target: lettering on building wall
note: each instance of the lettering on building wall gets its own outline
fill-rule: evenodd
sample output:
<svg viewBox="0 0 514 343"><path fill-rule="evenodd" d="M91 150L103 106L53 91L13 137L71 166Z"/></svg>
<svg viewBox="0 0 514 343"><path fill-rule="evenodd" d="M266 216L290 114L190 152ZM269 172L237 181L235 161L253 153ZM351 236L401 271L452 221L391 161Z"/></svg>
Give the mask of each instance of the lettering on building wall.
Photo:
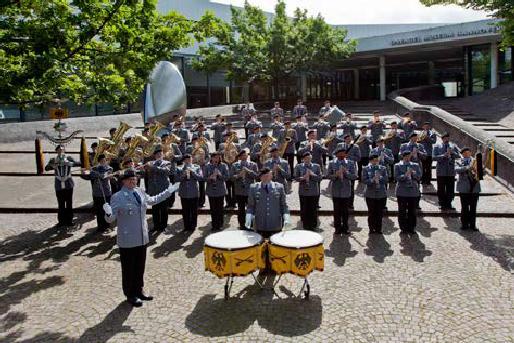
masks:
<svg viewBox="0 0 514 343"><path fill-rule="evenodd" d="M413 37L397 39L391 41L391 45L394 46L416 44L421 43L437 41L441 40L450 39L457 37L465 37L482 35L487 34L494 34L499 32L499 26L491 26L489 27L481 28L468 31L463 31L440 33L422 36Z"/></svg>

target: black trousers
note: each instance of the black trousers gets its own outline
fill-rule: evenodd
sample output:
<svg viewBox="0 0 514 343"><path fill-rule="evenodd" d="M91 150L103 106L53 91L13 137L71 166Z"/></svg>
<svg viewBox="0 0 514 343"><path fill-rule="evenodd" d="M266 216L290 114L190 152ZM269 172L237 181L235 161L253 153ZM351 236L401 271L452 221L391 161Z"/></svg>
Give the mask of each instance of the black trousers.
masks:
<svg viewBox="0 0 514 343"><path fill-rule="evenodd" d="M240 195L236 195L237 209L237 216L240 229L241 228L245 228L246 214L246 207L248 199L248 196Z"/></svg>
<svg viewBox="0 0 514 343"><path fill-rule="evenodd" d="M169 214L168 213L169 203L169 199L165 200L152 206L151 213L152 211L152 218L155 230L163 230L167 227Z"/></svg>
<svg viewBox="0 0 514 343"><path fill-rule="evenodd" d="M289 165L291 175L291 179L294 172L294 166L295 154L293 153L286 153L285 152L284 157L287 161Z"/></svg>
<svg viewBox="0 0 514 343"><path fill-rule="evenodd" d="M362 156L358 162L358 180L361 180L363 167L367 166L369 163L369 157L367 156L363 157Z"/></svg>
<svg viewBox="0 0 514 343"><path fill-rule="evenodd" d="M452 206L452 202L454 198L455 190L455 176L437 176L437 193L439 205L444 208L449 208Z"/></svg>
<svg viewBox="0 0 514 343"><path fill-rule="evenodd" d="M416 226L416 221L418 197L401 197L397 197L398 203L398 218L400 229L403 231L414 231Z"/></svg>
<svg viewBox="0 0 514 343"><path fill-rule="evenodd" d="M215 148L217 152L219 149L219 145L220 147L221 142L215 142Z"/></svg>
<svg viewBox="0 0 514 343"><path fill-rule="evenodd" d="M236 203L235 188L233 181L229 180L230 181L226 181L225 184L227 189L226 198L226 205L230 207L235 207Z"/></svg>
<svg viewBox="0 0 514 343"><path fill-rule="evenodd" d="M300 202L300 214L304 230L314 230L317 228L318 218L318 202L319 196L299 196Z"/></svg>
<svg viewBox="0 0 514 343"><path fill-rule="evenodd" d="M144 282L144 277L146 258L146 252L147 248L146 245L130 248L119 248L122 272L122 286L124 295L128 298L140 296L143 292Z"/></svg>
<svg viewBox="0 0 514 343"><path fill-rule="evenodd" d="M223 196L215 197L209 196L209 200L211 219L212 223L211 224L212 230L215 231L221 230L223 226L224 212L223 213L224 198Z"/></svg>
<svg viewBox="0 0 514 343"><path fill-rule="evenodd" d="M352 208L354 207L355 189L355 180L352 180L351 183L351 194L348 207Z"/></svg>
<svg viewBox="0 0 514 343"><path fill-rule="evenodd" d="M335 232L338 233L349 230L348 222L349 212L349 207L351 198L343 198L333 197L333 210L334 224Z"/></svg>
<svg viewBox="0 0 514 343"><path fill-rule="evenodd" d="M72 202L73 196L73 187L68 189L64 189L56 191L56 195L58 204L58 223L62 225L71 225L73 220L73 206Z"/></svg>
<svg viewBox="0 0 514 343"><path fill-rule="evenodd" d="M368 225L371 232L381 232L382 228L382 224L383 214L386 203L387 198L370 198L366 197L366 202L368 209Z"/></svg>
<svg viewBox="0 0 514 343"><path fill-rule="evenodd" d="M111 196L105 196L105 201L103 197L93 197L93 205L95 212L95 213L97 220L97 226L98 230L104 230L108 228L109 228L109 225L106 221L104 215L105 217L105 211L104 213L103 206L105 202L110 203L110 200Z"/></svg>
<svg viewBox="0 0 514 343"><path fill-rule="evenodd" d="M199 194L198 203L198 207L203 207L205 204L205 194L206 182L204 181L199 181Z"/></svg>
<svg viewBox="0 0 514 343"><path fill-rule="evenodd" d="M422 181L421 179L422 184L427 184L431 183L432 171L432 157L430 156L426 156L425 159L421 160L422 174Z"/></svg>
<svg viewBox="0 0 514 343"><path fill-rule="evenodd" d="M295 145L295 151L297 152L296 154L297 164L301 163L302 158L298 152L298 151L300 147L301 142L296 142Z"/></svg>
<svg viewBox="0 0 514 343"><path fill-rule="evenodd" d="M461 223L463 228L468 229L476 229L476 209L479 198L479 193L461 193L460 198L462 210L461 211Z"/></svg>
<svg viewBox="0 0 514 343"><path fill-rule="evenodd" d="M394 164L399 163L400 159L398 155L399 154L394 154L394 163L393 165L389 165L388 167L389 177L389 182L395 182L394 168Z"/></svg>
<svg viewBox="0 0 514 343"><path fill-rule="evenodd" d="M198 205L198 198L181 198L182 212L183 221L184 225L184 231L193 231L197 228Z"/></svg>

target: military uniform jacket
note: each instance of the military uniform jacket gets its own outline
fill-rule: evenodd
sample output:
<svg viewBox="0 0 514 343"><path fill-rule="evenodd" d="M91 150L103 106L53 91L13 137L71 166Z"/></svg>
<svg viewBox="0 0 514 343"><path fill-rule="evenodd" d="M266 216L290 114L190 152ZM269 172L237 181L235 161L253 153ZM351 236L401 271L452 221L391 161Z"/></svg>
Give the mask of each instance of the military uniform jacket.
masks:
<svg viewBox="0 0 514 343"><path fill-rule="evenodd" d="M223 132L224 132L226 128L225 123L221 122L214 122L210 127L211 131L212 129L214 134L213 133L214 140L216 143L220 143L223 142Z"/></svg>
<svg viewBox="0 0 514 343"><path fill-rule="evenodd" d="M82 174L81 178L86 180L90 180L92 185L92 196L95 197L111 196L112 194L111 184L110 179L106 177L113 172L113 168L109 166L98 165L90 169L91 170L89 174Z"/></svg>
<svg viewBox="0 0 514 343"><path fill-rule="evenodd" d="M295 166L294 171L294 177L295 181L299 182L299 196L319 196L319 184L322 179L322 174L320 165L315 163L311 163L308 165L304 163L300 163ZM312 171L315 175L311 175L308 181L301 179L302 177L306 175L308 169Z"/></svg>
<svg viewBox="0 0 514 343"><path fill-rule="evenodd" d="M195 138L203 137L210 141L210 134L206 131L201 131L203 132L197 131L193 133L192 138L192 139Z"/></svg>
<svg viewBox="0 0 514 343"><path fill-rule="evenodd" d="M436 176L456 176L455 165L455 160L459 158L460 154L456 146L448 143L447 144L442 143L435 146L432 151L432 156L436 163ZM450 149L450 156L446 156L447 149Z"/></svg>
<svg viewBox="0 0 514 343"><path fill-rule="evenodd" d="M270 114L272 118L276 115L278 115L282 117L284 116L284 110L281 108L277 108L274 107L270 110Z"/></svg>
<svg viewBox="0 0 514 343"><path fill-rule="evenodd" d="M247 213L254 215L254 230L259 231L280 231L282 228L283 214L289 214L289 209L286 202L286 196L283 184L275 182L268 183L268 188L263 187L262 183L258 182L251 186L248 198Z"/></svg>
<svg viewBox="0 0 514 343"><path fill-rule="evenodd" d="M418 125L417 124L415 121L410 121L409 123L403 122L405 121L400 121L400 124L399 122L398 127L404 131L405 135L405 139L408 140L411 133L415 131L413 130L416 130Z"/></svg>
<svg viewBox="0 0 514 343"><path fill-rule="evenodd" d="M372 143L372 141L369 136L366 136L365 140L361 143L359 144L355 144L359 147L360 153L361 158L366 157L368 157L370 154L371 147ZM360 138L356 138L357 140Z"/></svg>
<svg viewBox="0 0 514 343"><path fill-rule="evenodd" d="M295 130L292 130L289 136L291 139L286 148L284 153L287 154L294 154L295 152L295 144L297 141L297 134ZM279 134L278 139L279 145L282 145L285 141L286 136L287 138L286 132L287 132L284 128Z"/></svg>
<svg viewBox="0 0 514 343"><path fill-rule="evenodd" d="M239 160L232 164L230 171L230 177L234 183L234 191L235 195L242 196L248 196L250 188L250 186L254 183L258 176L258 167L255 162ZM243 168L245 166L248 170L244 178L239 175Z"/></svg>
<svg viewBox="0 0 514 343"><path fill-rule="evenodd" d="M319 111L319 115L324 115L328 113L331 109L331 107L327 107L323 106L324 107L321 107Z"/></svg>
<svg viewBox="0 0 514 343"><path fill-rule="evenodd" d="M111 199L110 204L113 214L110 216L105 216L106 221L111 223L117 220L117 243L120 248L130 248L139 246L143 246L149 243L149 239L146 218L146 213L147 207L157 204L168 198L172 193L167 189L163 192L154 196L149 196L141 189L137 187L132 190L123 187L120 191L114 194ZM141 203L139 203L134 193L138 194Z"/></svg>
<svg viewBox="0 0 514 343"><path fill-rule="evenodd" d="M380 121L376 123L373 121L369 121L368 124L368 129L370 130L371 138L372 136L372 141L375 142L379 137L384 135L384 131L386 127L386 126L385 122L381 121Z"/></svg>
<svg viewBox="0 0 514 343"><path fill-rule="evenodd" d="M182 153L179 146L175 143L171 143L170 147L170 151L172 152L174 152L167 157L171 164L171 172L174 173L176 166L177 163L182 160Z"/></svg>
<svg viewBox="0 0 514 343"><path fill-rule="evenodd" d="M347 155L347 159L351 160L355 162L359 162L361 158L361 152L359 146L354 144L350 150ZM347 149L352 145L352 143L348 144L344 142L342 142L337 145L337 148L342 148L346 150Z"/></svg>
<svg viewBox="0 0 514 343"><path fill-rule="evenodd" d="M211 197L220 197L225 196L226 190L225 181L229 180L230 175L229 170L227 164L223 163L216 164L211 162L205 166L205 175L204 175L206 182L206 194ZM216 169L222 174L218 175L214 181L208 178L214 174Z"/></svg>
<svg viewBox="0 0 514 343"><path fill-rule="evenodd" d="M290 168L288 162L284 159L280 158L276 159L272 158L268 160L267 160L264 166L272 170L275 165L278 164L280 168L279 168L277 173L273 173L273 181L278 182L286 186L287 180L291 177L291 173Z"/></svg>
<svg viewBox="0 0 514 343"><path fill-rule="evenodd" d="M343 137L347 134L348 134L354 139L356 135L355 136L355 131L357 128L357 126L352 122L346 122L345 120L345 122L341 124L338 128L342 129L343 131L342 137L343 135Z"/></svg>
<svg viewBox="0 0 514 343"><path fill-rule="evenodd" d="M390 149L383 147L385 148L376 147L371 150L370 155L375 154L379 155L379 160L381 165L385 166L394 164L394 157L392 152Z"/></svg>
<svg viewBox="0 0 514 343"><path fill-rule="evenodd" d="M352 182L358 178L356 169L355 162L349 159L340 160L336 158L329 163L325 176L325 178L330 180L329 186L330 192L333 198L347 198L351 197L352 187ZM336 174L340 168L347 168L343 175L343 178L341 178Z"/></svg>
<svg viewBox="0 0 514 343"><path fill-rule="evenodd" d="M256 161L260 159L260 153L262 149L262 144L259 140L259 142L255 143L251 151L250 150L250 155L252 160ZM269 146L268 153L270 149L276 147L278 148L276 141Z"/></svg>
<svg viewBox="0 0 514 343"><path fill-rule="evenodd" d="M364 194L366 198L374 198L374 199L387 197L387 191L388 175L387 168L384 166L379 164L375 165L370 164L362 169L362 182L366 185ZM379 180L378 185L374 180L375 175L379 175Z"/></svg>
<svg viewBox="0 0 514 343"><path fill-rule="evenodd" d="M284 124L280 122L274 122L270 125L270 129L272 130L272 137L277 138L277 140L279 136L281 131L284 129Z"/></svg>
<svg viewBox="0 0 514 343"><path fill-rule="evenodd" d="M195 164L191 164L189 165L184 165L177 170L177 178L180 183L179 190L179 196L182 198L199 198L199 181L204 181L203 172L200 166ZM191 170L189 179L187 177L187 169Z"/></svg>
<svg viewBox="0 0 514 343"><path fill-rule="evenodd" d="M260 142L260 134L250 134L247 139L243 144L244 147L249 149L251 152L253 147L257 142Z"/></svg>
<svg viewBox="0 0 514 343"><path fill-rule="evenodd" d="M156 160L150 162L150 166L147 168L146 173L148 180L148 189L147 191L149 195L155 195L160 193L170 186L170 181L169 177L171 173L171 162L164 160Z"/></svg>
<svg viewBox="0 0 514 343"><path fill-rule="evenodd" d="M327 134L330 130L330 125L328 122L324 121L318 121L312 125L312 128L316 130L317 132L317 137L318 139L325 138Z"/></svg>
<svg viewBox="0 0 514 343"><path fill-rule="evenodd" d="M314 142L311 151L310 144L309 145L307 141L303 142L302 142L298 151L298 153L301 157L305 152L310 152L312 155L312 162L321 165L322 163L323 155L328 154L328 149L324 147L317 141Z"/></svg>
<svg viewBox="0 0 514 343"><path fill-rule="evenodd" d="M307 113L307 109L305 105L295 105L292 112L293 116L294 117L295 117L299 115L305 115Z"/></svg>
<svg viewBox="0 0 514 343"><path fill-rule="evenodd" d="M397 197L399 196L404 197L420 197L419 182L422 176L422 172L420 167L417 163L401 161L395 164L394 169L395 180L397 181L396 188L395 192ZM409 168L415 172L411 177L407 177L405 174Z"/></svg>
<svg viewBox="0 0 514 343"><path fill-rule="evenodd" d="M297 135L297 142L302 142L306 140L306 133L307 133L309 129L306 123L300 122L301 123L297 122L293 124L292 123L292 128L296 131Z"/></svg>
<svg viewBox="0 0 514 343"><path fill-rule="evenodd" d="M254 129L258 127L262 128L262 123L259 121L257 120L253 122L252 121L248 121L245 125L245 128L252 131L252 133Z"/></svg>
<svg viewBox="0 0 514 343"><path fill-rule="evenodd" d="M415 147L417 150L417 157L415 157L412 153L411 156L411 162L418 163L423 159L425 158L426 154L426 153L423 146L419 143L411 143L410 141L402 144L400 148L400 159L402 158L401 155L404 151L408 151L412 152Z"/></svg>
<svg viewBox="0 0 514 343"><path fill-rule="evenodd" d="M393 157L399 155L401 146L405 140L405 135L403 131L401 130L396 130L396 135L392 138L385 141L385 147L386 147L392 151L393 155Z"/></svg>
<svg viewBox="0 0 514 343"><path fill-rule="evenodd" d="M333 155L335 150L340 143L344 143L343 137L337 136L335 137L334 137L328 145L327 147L328 153L329 155Z"/></svg>
<svg viewBox="0 0 514 343"><path fill-rule="evenodd" d="M437 136L434 131L430 130L428 130L427 138L419 143L424 147L426 155L428 156L432 156L432 152L433 144L435 144L437 140Z"/></svg>
<svg viewBox="0 0 514 343"><path fill-rule="evenodd" d="M459 193L481 193L481 188L480 181L473 181L470 176L469 171L474 158L463 158L461 161L457 162L456 172L458 176L456 188Z"/></svg>
<svg viewBox="0 0 514 343"><path fill-rule="evenodd" d="M56 162L60 159L57 157L51 158L45 167L45 171L54 170L55 180L54 186L56 191L58 191L66 189L70 189L74 187L74 182L71 175L71 168L75 166L81 166L80 162L76 162L72 157L68 156L63 156L60 160L60 162Z"/></svg>
<svg viewBox="0 0 514 343"><path fill-rule="evenodd" d="M187 129L183 128L175 128L177 129L173 129L172 132L174 134L180 138L180 141L179 148L182 153L185 153L185 150L187 145L189 141L189 134Z"/></svg>

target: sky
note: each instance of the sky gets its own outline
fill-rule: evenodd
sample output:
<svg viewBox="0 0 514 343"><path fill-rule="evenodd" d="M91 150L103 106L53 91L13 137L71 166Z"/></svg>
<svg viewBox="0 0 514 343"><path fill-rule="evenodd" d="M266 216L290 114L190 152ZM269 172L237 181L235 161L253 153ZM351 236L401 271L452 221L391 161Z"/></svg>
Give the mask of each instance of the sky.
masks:
<svg viewBox="0 0 514 343"><path fill-rule="evenodd" d="M291 15L295 8L299 7L308 10L309 14L314 15L320 13L329 24L356 24L389 23L447 23L471 21L485 19L487 18L488 13L464 8L454 5L425 7L417 0L286 0L288 14ZM252 5L257 6L266 11L273 12L276 0L248 0ZM211 2L215 2L240 6L244 5L244 0L211 0Z"/></svg>

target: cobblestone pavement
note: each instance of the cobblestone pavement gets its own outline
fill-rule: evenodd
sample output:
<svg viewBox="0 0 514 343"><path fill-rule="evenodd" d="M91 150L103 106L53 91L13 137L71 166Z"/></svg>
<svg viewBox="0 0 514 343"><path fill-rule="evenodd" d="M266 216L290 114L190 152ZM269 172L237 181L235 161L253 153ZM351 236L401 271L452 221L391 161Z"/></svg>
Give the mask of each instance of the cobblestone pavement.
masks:
<svg viewBox="0 0 514 343"><path fill-rule="evenodd" d="M309 301L296 298L301 285L301 278L286 274L276 288L276 294L256 287L251 277L236 279L230 301L223 300L223 281L204 271L202 250L204 239L210 230L208 215L200 218L200 228L190 236L179 233L181 219L172 215L168 232L153 236L148 252L146 290L157 298L137 310L125 304L121 289L121 276L114 234L95 235L93 217L83 216L78 218L79 225L75 230L67 232L54 229L55 215L0 215L0 342L147 342L200 341L392 342L514 342L514 289L513 284L514 252L513 219L479 219L480 233L463 233L458 230L458 220L450 218L419 219L419 236L400 237L396 220L385 219L385 236L368 236L365 217L352 218L353 235L333 237L330 217L321 218L326 252L325 271L310 274L311 296ZM227 227L235 227L236 217L226 218Z"/></svg>

